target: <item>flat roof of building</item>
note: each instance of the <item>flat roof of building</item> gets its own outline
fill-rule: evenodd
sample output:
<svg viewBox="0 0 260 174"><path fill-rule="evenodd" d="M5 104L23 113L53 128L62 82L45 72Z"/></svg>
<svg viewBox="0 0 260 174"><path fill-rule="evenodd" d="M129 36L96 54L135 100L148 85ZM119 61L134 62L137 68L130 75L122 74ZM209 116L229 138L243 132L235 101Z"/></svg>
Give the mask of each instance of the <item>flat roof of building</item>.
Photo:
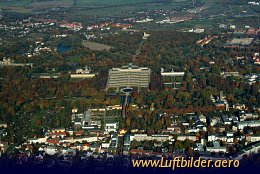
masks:
<svg viewBox="0 0 260 174"><path fill-rule="evenodd" d="M252 44L252 43L254 40L254 38L235 38L225 44L225 46L240 45L244 46L248 46L248 45Z"/></svg>
<svg viewBox="0 0 260 174"><path fill-rule="evenodd" d="M149 68L147 67L139 67L135 65L134 66L131 62L128 66L123 66L120 68L112 68L112 71L129 71L134 70L134 71L138 70L142 71L140 70L149 70Z"/></svg>
<svg viewBox="0 0 260 174"><path fill-rule="evenodd" d="M171 71L173 72L161 72L161 75L164 76L184 76L185 74L185 72L177 72Z"/></svg>

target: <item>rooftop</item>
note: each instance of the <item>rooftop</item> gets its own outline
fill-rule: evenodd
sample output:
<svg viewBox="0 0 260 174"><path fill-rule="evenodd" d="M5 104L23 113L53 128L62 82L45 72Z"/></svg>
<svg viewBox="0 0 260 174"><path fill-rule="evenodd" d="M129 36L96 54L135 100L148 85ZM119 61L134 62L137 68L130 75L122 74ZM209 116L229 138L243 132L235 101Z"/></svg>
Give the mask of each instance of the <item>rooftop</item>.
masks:
<svg viewBox="0 0 260 174"><path fill-rule="evenodd" d="M251 44L254 40L254 38L235 38L225 44L225 46L237 46L235 45L247 46Z"/></svg>
<svg viewBox="0 0 260 174"><path fill-rule="evenodd" d="M122 71L137 70L141 70L139 71L144 70L149 70L149 68L145 67L139 67L135 65L134 66L131 62L128 66L123 66L120 68L112 68L112 71Z"/></svg>

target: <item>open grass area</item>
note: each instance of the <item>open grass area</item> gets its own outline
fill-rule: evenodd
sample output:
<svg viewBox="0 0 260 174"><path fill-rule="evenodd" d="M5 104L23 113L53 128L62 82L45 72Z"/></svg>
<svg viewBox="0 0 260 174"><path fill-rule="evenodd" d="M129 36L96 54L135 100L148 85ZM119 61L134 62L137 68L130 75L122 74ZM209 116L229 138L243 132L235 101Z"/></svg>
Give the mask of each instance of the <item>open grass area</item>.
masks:
<svg viewBox="0 0 260 174"><path fill-rule="evenodd" d="M216 23L216 22L218 22L213 19L199 19L197 20L193 20L182 23L174 24L178 27L176 28L203 28L212 27L212 25Z"/></svg>
<svg viewBox="0 0 260 174"><path fill-rule="evenodd" d="M80 57L76 55L74 56L68 57L67 60L70 60L72 62L80 62Z"/></svg>

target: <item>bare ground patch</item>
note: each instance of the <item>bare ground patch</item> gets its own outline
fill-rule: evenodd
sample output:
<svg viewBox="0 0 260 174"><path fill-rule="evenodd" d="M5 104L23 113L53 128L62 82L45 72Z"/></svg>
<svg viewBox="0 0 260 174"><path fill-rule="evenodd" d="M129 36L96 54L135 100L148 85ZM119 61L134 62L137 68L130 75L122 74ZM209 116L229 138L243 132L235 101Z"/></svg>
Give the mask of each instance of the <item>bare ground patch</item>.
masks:
<svg viewBox="0 0 260 174"><path fill-rule="evenodd" d="M94 42L83 41L82 44L83 46L92 50L99 51L109 51L112 47L108 45L102 44L101 44Z"/></svg>

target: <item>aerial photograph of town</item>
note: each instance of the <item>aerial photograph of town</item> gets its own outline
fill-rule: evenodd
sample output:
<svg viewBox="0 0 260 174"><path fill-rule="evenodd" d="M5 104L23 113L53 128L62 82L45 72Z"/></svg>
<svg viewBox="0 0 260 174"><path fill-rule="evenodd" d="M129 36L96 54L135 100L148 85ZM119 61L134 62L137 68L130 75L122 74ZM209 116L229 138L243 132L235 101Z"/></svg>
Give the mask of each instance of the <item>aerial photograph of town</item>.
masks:
<svg viewBox="0 0 260 174"><path fill-rule="evenodd" d="M257 174L260 170L260 1L244 0L0 0L0 173L34 174L39 173L47 174L128 173L153 173L200 174L204 173L217 174L238 174L248 173Z"/></svg>

